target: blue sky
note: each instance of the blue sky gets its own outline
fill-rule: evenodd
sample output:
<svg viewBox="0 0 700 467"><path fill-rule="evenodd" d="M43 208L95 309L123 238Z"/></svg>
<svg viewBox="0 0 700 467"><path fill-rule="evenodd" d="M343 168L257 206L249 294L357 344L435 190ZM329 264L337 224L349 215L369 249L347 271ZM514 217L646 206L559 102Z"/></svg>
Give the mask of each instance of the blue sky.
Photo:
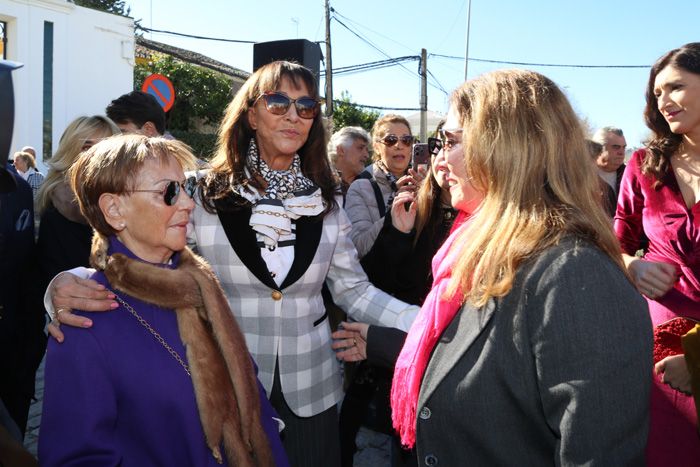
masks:
<svg viewBox="0 0 700 467"><path fill-rule="evenodd" d="M591 0L587 1L545 0L472 0L469 57L484 59L534 63L601 65L650 65L666 51L692 41L699 41L700 2L693 0ZM319 41L325 38L323 0L270 1L192 0L127 0L133 17L147 27L198 35L255 41L259 42L299 38ZM419 54L422 47L432 54L465 57L467 0L398 1L390 0L331 0L331 6L338 12L338 19L391 57ZM520 66L469 62L469 77L500 68L529 68L549 76L563 88L578 113L593 127L615 125L624 129L629 146L639 146L647 134L642 115L648 69L596 69ZM342 91L348 91L355 102L388 107L419 107L418 62L407 62L404 66L334 77L334 95L337 99ZM246 71L252 71L252 45L223 43L154 33L145 37L199 52ZM447 111L447 97L440 87L449 92L464 81L464 61L429 56L428 68L436 79L428 89L428 109L441 113ZM331 22L333 67L340 67L386 59L381 53L355 36L336 21Z"/></svg>

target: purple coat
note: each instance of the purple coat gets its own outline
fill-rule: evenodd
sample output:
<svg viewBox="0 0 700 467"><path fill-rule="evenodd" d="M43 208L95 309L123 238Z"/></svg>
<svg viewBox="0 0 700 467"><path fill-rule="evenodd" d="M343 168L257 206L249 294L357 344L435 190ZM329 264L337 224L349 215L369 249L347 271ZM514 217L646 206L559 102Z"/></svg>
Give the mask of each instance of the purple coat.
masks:
<svg viewBox="0 0 700 467"><path fill-rule="evenodd" d="M62 328L66 338L62 344L50 339L46 358L45 389L39 446L39 461L43 466L110 465L157 466L218 466L205 442L191 379L180 365L143 325L122 306L113 311L88 314L94 324L88 330L66 326ZM164 339L186 362L186 351L179 336L175 313L119 293ZM278 423L271 417L277 417L259 382L261 406L261 418L278 466L288 465L278 432ZM135 258L118 240L110 239L110 253L122 253ZM92 278L110 287L103 273L97 271ZM180 257L176 252L171 263L176 264Z"/></svg>

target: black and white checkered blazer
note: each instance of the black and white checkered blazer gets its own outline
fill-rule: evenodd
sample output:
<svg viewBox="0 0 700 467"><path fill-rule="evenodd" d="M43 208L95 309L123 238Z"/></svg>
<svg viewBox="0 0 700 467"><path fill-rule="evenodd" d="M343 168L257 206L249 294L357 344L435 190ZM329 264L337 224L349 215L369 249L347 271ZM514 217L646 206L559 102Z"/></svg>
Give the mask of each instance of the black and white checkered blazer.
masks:
<svg viewBox="0 0 700 467"><path fill-rule="evenodd" d="M298 416L307 417L318 414L339 402L342 396L342 382L338 363L331 348L330 329L321 293L323 282L327 283L335 301L355 320L408 330L419 308L405 304L371 285L359 263L357 253L349 236L351 225L344 211L340 207L321 220L302 216L296 223L296 243L294 247L294 261L284 282L278 288L261 256L254 232L249 225L251 209L219 215L208 213L198 203L193 212L188 230L188 241L211 265L220 280L232 310L245 336L248 347L259 368L259 378L269 395L272 388L275 365L279 363L281 386L287 404Z"/></svg>

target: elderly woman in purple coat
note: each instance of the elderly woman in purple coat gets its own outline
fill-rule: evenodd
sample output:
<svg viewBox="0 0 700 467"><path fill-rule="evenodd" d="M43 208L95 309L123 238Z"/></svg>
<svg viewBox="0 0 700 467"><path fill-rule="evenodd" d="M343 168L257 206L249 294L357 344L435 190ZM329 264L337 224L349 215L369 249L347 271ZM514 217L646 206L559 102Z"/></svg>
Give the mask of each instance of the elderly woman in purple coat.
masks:
<svg viewBox="0 0 700 467"><path fill-rule="evenodd" d="M121 306L110 312L92 314L93 325L89 330L63 329L71 337L60 344L52 340L48 346L43 414L38 456L42 465L180 465L197 466L222 465L259 466L288 465L279 436L275 413L255 375L255 369L244 339L210 266L186 248L186 231L193 203L194 179L185 179L183 170L192 168L193 157L185 146L175 141L126 134L104 140L82 154L70 171L70 181L83 213L95 231L90 263L97 269L92 278L107 289Z"/></svg>

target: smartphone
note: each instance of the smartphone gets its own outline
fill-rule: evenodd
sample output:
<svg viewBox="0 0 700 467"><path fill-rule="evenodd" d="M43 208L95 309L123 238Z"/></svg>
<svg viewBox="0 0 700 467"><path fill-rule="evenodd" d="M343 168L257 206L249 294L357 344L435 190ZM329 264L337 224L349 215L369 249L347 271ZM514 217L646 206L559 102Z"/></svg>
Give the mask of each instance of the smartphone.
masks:
<svg viewBox="0 0 700 467"><path fill-rule="evenodd" d="M418 171L422 169L425 173L430 163L430 157L429 148L427 143L415 143L412 148L412 166L414 170Z"/></svg>

